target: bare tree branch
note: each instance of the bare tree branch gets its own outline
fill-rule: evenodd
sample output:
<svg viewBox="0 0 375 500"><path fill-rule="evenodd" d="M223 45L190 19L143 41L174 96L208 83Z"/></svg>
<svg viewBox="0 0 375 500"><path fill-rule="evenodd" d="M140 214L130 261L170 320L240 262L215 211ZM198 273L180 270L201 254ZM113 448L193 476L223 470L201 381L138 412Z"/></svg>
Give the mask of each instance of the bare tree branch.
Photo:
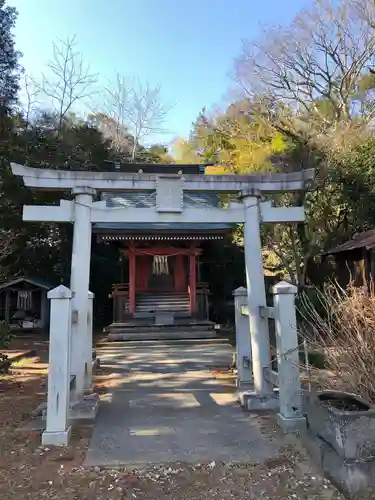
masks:
<svg viewBox="0 0 375 500"><path fill-rule="evenodd" d="M375 31L370 22L375 18L375 3L371 0L341 0L337 2L329 0L316 0L312 8L301 12L294 20L290 26L285 28L280 27L268 29L259 41L244 41L242 54L235 63L235 78L245 94L253 98L258 95L264 95L272 103L284 103L298 114L313 112L322 124L331 125L340 120L352 120L355 116L356 110L353 101L361 77L375 63ZM371 117L375 110L367 110Z"/></svg>
<svg viewBox="0 0 375 500"><path fill-rule="evenodd" d="M163 126L170 108L162 103L161 92L161 86L152 86L148 83L143 84L139 79L129 78L117 74L115 79L108 84L105 90L105 99L103 104L104 110L103 116L108 116L107 123L111 123L113 135L112 139L115 148L121 151L125 149L129 151L133 162L136 155L140 140L151 135L164 131Z"/></svg>
<svg viewBox="0 0 375 500"><path fill-rule="evenodd" d="M97 74L91 73L89 66L85 65L83 61L82 54L76 50L76 38L75 36L64 41L60 40L53 44L53 55L48 64L49 71L49 75L43 74L41 86L41 90L45 95L51 99L58 118L58 130L60 130L64 119L73 106L76 102L90 96L92 90L92 86L97 82Z"/></svg>
<svg viewBox="0 0 375 500"><path fill-rule="evenodd" d="M25 103L23 108L25 124L24 126L24 130L27 131L30 123L30 119L31 115L37 104L39 104L39 98L40 90L33 79L25 73L24 77L24 81Z"/></svg>

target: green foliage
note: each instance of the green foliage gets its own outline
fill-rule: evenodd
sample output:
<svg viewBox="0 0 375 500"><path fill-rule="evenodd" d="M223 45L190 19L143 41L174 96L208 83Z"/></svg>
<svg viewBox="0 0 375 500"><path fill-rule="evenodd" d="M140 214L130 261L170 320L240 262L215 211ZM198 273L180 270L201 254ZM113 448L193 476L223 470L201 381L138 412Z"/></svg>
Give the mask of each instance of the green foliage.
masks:
<svg viewBox="0 0 375 500"><path fill-rule="evenodd" d="M12 335L11 334L11 330L9 325L6 321L2 320L0 323L0 350L3 349L8 348L11 340ZM7 373L11 364L8 357L5 353L0 352L0 374Z"/></svg>
<svg viewBox="0 0 375 500"><path fill-rule="evenodd" d="M5 0L0 0L0 92L1 100L0 105L3 110L8 110L16 103L18 90L19 70L18 61L20 54L14 47L14 38L11 31L14 27L17 16L17 10L13 7L5 6Z"/></svg>
<svg viewBox="0 0 375 500"><path fill-rule="evenodd" d="M308 361L310 368L311 366L318 369L322 369L326 368L326 362L325 357L323 352L315 351L309 351L308 354ZM299 360L301 364L305 365L306 363L306 359L305 352L300 350L299 355Z"/></svg>
<svg viewBox="0 0 375 500"><path fill-rule="evenodd" d="M291 280L303 287L312 283L321 284L331 270L321 266L321 252L351 237L353 233L375 228L375 141L373 132L375 75L369 63L374 56L373 42L366 47L350 46L363 19L346 20L345 11L339 19L334 18L338 11L334 8L329 16L313 16L308 8L302 17L307 23L293 23L289 29L272 35L257 52L263 60L249 60L250 53L241 58L241 95L220 112L210 113L204 107L198 114L188 138L179 138L174 142L171 155L165 145L155 144L147 147L131 134L129 124L104 113L95 113L86 120L67 112L62 119L49 110L33 113L31 118L15 111L20 70L11 32L16 19L16 11L0 0L0 93L3 99L0 105L0 242L0 277L23 274L42 277L53 284L69 281L72 230L70 226L53 224L23 224L21 214L23 204L50 204L56 202L55 194L29 191L9 171L9 161L55 169L107 170L107 160L167 163L213 163L206 173L234 173L291 172L310 167L318 169L314 185L304 193L270 197L278 205L305 205L306 223L261 227L266 273ZM229 300L233 289L244 284L242 227L233 231L232 245L208 245L202 273L204 279L210 282L218 317ZM101 305L97 312L103 320L111 315L107 298L111 283L119 279L121 266L117 247L100 245L94 239L92 247L91 288ZM329 47L341 47L333 56L340 59L336 65L330 60ZM347 54L355 54L362 47L364 56L356 61ZM310 57L300 57L301 40ZM323 69L318 66L326 55L330 63ZM316 77L320 70L328 72L326 80ZM325 2L319 2L321 13L325 12ZM295 75L295 68L302 68L300 75ZM281 43L273 43L275 34ZM358 43L365 44L364 36ZM344 70L347 62L352 66ZM340 28L346 35L341 37Z"/></svg>
<svg viewBox="0 0 375 500"><path fill-rule="evenodd" d="M223 172L238 173L245 173L268 170L272 169L272 157L286 152L287 144L285 137L262 119L259 115L256 106L247 99L231 104L225 112L214 117L208 117L204 108L199 114L197 120L193 123L189 141L180 139L176 142L174 153L177 161L182 163L188 160L192 162L213 163L222 166Z"/></svg>
<svg viewBox="0 0 375 500"><path fill-rule="evenodd" d="M9 368L11 365L11 361L9 360L7 355L3 353L0 353L0 374L4 374L8 373L9 369Z"/></svg>
<svg viewBox="0 0 375 500"><path fill-rule="evenodd" d="M12 337L11 330L9 325L5 320L1 320L0 323L0 349L3 348L8 348Z"/></svg>

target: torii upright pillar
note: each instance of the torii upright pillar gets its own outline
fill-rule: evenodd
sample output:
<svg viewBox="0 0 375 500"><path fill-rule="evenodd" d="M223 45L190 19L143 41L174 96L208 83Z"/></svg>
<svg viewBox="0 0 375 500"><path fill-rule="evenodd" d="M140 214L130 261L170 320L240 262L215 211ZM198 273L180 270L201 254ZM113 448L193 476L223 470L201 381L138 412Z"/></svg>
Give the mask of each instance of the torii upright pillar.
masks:
<svg viewBox="0 0 375 500"><path fill-rule="evenodd" d="M85 387L85 379L89 370L87 356L87 343L88 339L87 335L89 308L89 284L91 252L91 240L92 236L91 211L92 201L95 194L95 190L87 187L78 187L72 189L72 194L75 195L74 210L74 223L70 286L73 294L72 299L72 309L77 312L72 325L71 374L76 376L76 384L73 393L73 400L78 401L83 399Z"/></svg>

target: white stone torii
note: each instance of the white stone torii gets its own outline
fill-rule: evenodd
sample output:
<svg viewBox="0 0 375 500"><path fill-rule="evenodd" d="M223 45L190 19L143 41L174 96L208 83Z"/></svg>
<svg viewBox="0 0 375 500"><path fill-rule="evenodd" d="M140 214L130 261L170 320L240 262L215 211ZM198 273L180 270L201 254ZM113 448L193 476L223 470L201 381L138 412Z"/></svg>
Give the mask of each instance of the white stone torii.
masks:
<svg viewBox="0 0 375 500"><path fill-rule="evenodd" d="M74 223L71 274L72 305L78 316L72 326L72 374L76 376L75 398L80 399L91 382L85 374L85 363L91 363L92 348L87 337L88 299L92 224L99 222L194 223L214 222L235 223L244 223L245 260L253 366L254 388L257 395L266 398L273 395L272 385L263 376L269 365L269 336L267 319L259 316L259 306L266 306L266 298L260 236L260 223L300 222L305 220L304 207L273 207L271 202L262 200L263 196L269 193L301 191L305 189L308 182L313 179L314 173L312 169L296 173L285 174L275 173L256 175L222 175L134 174L118 172L99 172L67 171L33 168L11 163L13 174L22 177L25 185L33 189L55 191L71 190L74 200L60 200L59 206L23 206L23 220L45 222L69 222ZM93 201L96 192L122 192L135 190L156 191L156 206L148 208L108 208L105 201ZM241 203L232 203L226 208L187 208L183 206L183 191L227 193L241 194Z"/></svg>

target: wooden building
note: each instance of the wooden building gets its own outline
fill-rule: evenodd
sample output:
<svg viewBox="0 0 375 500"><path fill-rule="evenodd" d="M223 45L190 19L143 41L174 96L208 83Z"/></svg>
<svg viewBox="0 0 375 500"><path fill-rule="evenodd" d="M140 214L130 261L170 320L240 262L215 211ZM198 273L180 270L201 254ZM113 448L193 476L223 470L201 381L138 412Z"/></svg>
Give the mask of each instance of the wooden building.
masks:
<svg viewBox="0 0 375 500"><path fill-rule="evenodd" d="M48 329L49 323L49 302L47 298L47 292L54 287L39 280L24 277L20 277L13 280L0 284L0 319L5 320L13 330L33 330L40 329L44 330Z"/></svg>
<svg viewBox="0 0 375 500"><path fill-rule="evenodd" d="M178 323L191 324L209 320L209 286L201 281L200 270L200 257L203 251L202 245L208 240L221 240L232 230L233 225L219 222L190 224L173 222L167 224L153 223L144 223L135 221L130 223L96 223L93 227L93 232L100 242L117 245L123 256L123 281L119 275L119 282L113 284L111 294L113 301L113 325L123 325L144 322L159 326ZM108 207L146 208L156 206L156 191L149 192L134 191L118 193L106 193L102 196ZM145 173L202 174L204 170L198 165L143 165L141 169ZM183 193L183 207L217 207L221 204L218 195L214 193ZM121 168L129 172L139 172L140 165L127 164Z"/></svg>
<svg viewBox="0 0 375 500"><path fill-rule="evenodd" d="M352 239L340 245L325 252L324 256L332 255L335 259L335 264L337 279L340 285L344 287L351 282L356 286L361 286L365 285L370 286L371 281L373 281L375 276L375 230L370 230L362 233L356 233Z"/></svg>

